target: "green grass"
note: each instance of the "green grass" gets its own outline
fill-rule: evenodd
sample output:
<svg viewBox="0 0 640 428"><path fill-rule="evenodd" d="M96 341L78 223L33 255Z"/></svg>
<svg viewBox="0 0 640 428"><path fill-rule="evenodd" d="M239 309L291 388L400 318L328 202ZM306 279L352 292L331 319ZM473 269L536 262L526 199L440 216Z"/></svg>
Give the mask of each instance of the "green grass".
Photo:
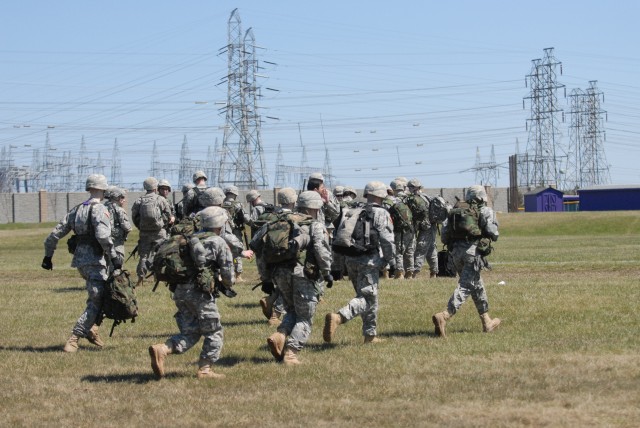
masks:
<svg viewBox="0 0 640 428"><path fill-rule="evenodd" d="M344 305L354 295L350 284L341 280L327 293L317 312L310 343L299 355L304 364L290 369L273 362L264 342L271 331L257 304L261 294L250 289L257 280L254 263L245 264L248 283L237 286L238 298L219 300L226 340L217 370L227 375L223 381L199 381L194 377L201 343L185 354L167 357L167 378L156 382L150 370L147 346L164 341L177 331L173 318L176 308L162 285L154 294L148 285L138 291L142 314L136 322L119 326L100 352L84 341L78 354L62 354L61 349L87 298L77 271L69 267L70 258L63 239L55 256L53 273L39 268L43 253L42 242L54 225L0 228L0 268L5 280L1 282L0 347L3 386L0 398L3 426L58 426L81 425L116 426L414 426L639 426L640 422L640 317L636 314L640 297L640 228L638 212L608 213L500 214L501 236L491 257L493 271L483 273L493 316L504 320L497 332L484 335L473 303L469 300L447 326L448 340L435 338L430 315L443 309L455 285L455 279L383 281L380 291L379 333L386 341L375 346L363 346L359 318L339 327L335 345L322 344L323 315ZM126 247L131 250L136 241L134 235ZM127 266L132 272L136 265L131 259Z"/></svg>

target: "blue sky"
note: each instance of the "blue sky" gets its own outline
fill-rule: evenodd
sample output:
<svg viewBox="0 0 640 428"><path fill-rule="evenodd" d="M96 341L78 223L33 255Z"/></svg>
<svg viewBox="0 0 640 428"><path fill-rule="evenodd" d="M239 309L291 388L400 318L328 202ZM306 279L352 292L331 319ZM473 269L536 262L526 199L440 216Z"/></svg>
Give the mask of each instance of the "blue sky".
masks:
<svg viewBox="0 0 640 428"><path fill-rule="evenodd" d="M140 183L148 175L154 141L161 162L177 162L185 136L193 158L205 158L208 149L222 143L224 119L215 103L226 101L226 85L217 85L227 73L226 56L217 53L227 42L227 21L232 10L238 7L244 30L252 27L258 46L258 59L264 61L262 138L270 184L274 185L277 148L281 145L287 165L300 166L304 145L309 166L323 167L327 147L337 183L359 187L374 179L388 182L397 175L420 178L426 187L464 187L473 183L477 149L483 162L489 162L492 145L501 168L498 186L508 186L507 161L518 145L526 149L528 105L523 109L523 97L529 96L524 77L531 72L531 60L542 57L544 48L553 47L556 59L562 62L563 74L558 79L567 89L586 88L593 79L606 98L601 107L607 111L605 150L613 184L639 183L640 135L640 33L637 29L640 3L633 1L540 1L536 2L490 1L329 1L317 2L285 1L131 1L93 2L71 0L56 2L23 0L3 4L3 24L0 28L0 147L11 148L15 165L30 165L34 149L44 147L47 133L55 151L78 153L82 136L93 154L109 159L117 138L125 183ZM568 140L569 117L561 127L564 140ZM569 105L560 92L562 107L568 113Z"/></svg>

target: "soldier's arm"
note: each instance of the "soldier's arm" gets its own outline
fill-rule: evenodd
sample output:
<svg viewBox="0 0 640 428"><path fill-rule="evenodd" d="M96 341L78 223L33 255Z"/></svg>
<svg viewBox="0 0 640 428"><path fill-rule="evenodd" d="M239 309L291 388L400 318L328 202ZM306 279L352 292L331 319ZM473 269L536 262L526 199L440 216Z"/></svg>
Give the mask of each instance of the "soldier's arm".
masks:
<svg viewBox="0 0 640 428"><path fill-rule="evenodd" d="M122 229L125 233L125 236L129 234L132 230L132 226L127 213L125 209L121 209L119 210L120 220L120 224Z"/></svg>
<svg viewBox="0 0 640 428"><path fill-rule="evenodd" d="M318 222L313 222L310 228L311 240L313 246L316 263L323 277L325 277L330 274L331 270L332 256L331 249L329 248L328 237L325 226Z"/></svg>
<svg viewBox="0 0 640 428"><path fill-rule="evenodd" d="M56 226L44 241L45 255L47 257L52 257L57 247L58 241L69 233L72 229L72 223L75 218L75 210L73 210L68 213L65 216Z"/></svg>
<svg viewBox="0 0 640 428"><path fill-rule="evenodd" d="M333 194L332 192L328 192L327 197L328 195L328 201L324 203L323 208L324 213L326 222L333 222L339 217L341 208L339 202Z"/></svg>
<svg viewBox="0 0 640 428"><path fill-rule="evenodd" d="M216 246L216 255L211 254L212 257L216 262L220 269L220 275L222 283L226 287L230 287L234 285L235 281L235 276L233 262L233 256L231 250L223 240L219 240Z"/></svg>
<svg viewBox="0 0 640 428"><path fill-rule="evenodd" d="M381 208L376 210L376 214L374 218L374 226L379 232L379 242L385 262L393 264L395 254L395 245L394 240L393 227L390 215L386 210Z"/></svg>
<svg viewBox="0 0 640 428"><path fill-rule="evenodd" d="M498 223L495 213L491 208L487 207L482 207L480 212L479 221L479 225L482 231L484 236L489 237L493 241L497 241L499 236Z"/></svg>
<svg viewBox="0 0 640 428"><path fill-rule="evenodd" d="M140 199L139 199L134 202L134 203L132 207L132 219L135 226L139 229L140 227L140 216L139 212L140 204Z"/></svg>
<svg viewBox="0 0 640 428"><path fill-rule="evenodd" d="M92 223L95 237L103 249L104 253L111 259L117 256L114 246L111 234L111 224L108 210L103 204L94 204L90 220Z"/></svg>

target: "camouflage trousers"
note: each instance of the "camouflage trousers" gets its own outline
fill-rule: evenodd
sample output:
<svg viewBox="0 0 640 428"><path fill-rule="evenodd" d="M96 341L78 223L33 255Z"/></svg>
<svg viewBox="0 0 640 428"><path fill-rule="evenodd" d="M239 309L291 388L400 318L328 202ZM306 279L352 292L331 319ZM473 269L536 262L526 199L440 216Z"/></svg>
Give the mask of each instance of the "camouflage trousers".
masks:
<svg viewBox="0 0 640 428"><path fill-rule="evenodd" d="M286 336L286 346L298 351L302 349L310 337L313 319L319 299L319 290L314 282L302 276L294 275L291 269L281 268L277 268L273 274L273 279L277 284L283 299L286 312L282 322L278 327L278 331Z"/></svg>
<svg viewBox="0 0 640 428"><path fill-rule="evenodd" d="M448 303L447 309L450 314L454 315L470 295L471 296L479 314L487 313L489 308L487 295L480 275L481 269L480 256L476 256L476 245L461 242L456 244L449 250L451 259L459 276L458 284L451 297Z"/></svg>
<svg viewBox="0 0 640 428"><path fill-rule="evenodd" d="M433 226L425 230L419 230L416 239L414 271L421 271L425 261L427 261L430 271L437 273L438 269L437 250L436 243L437 227Z"/></svg>
<svg viewBox="0 0 640 428"><path fill-rule="evenodd" d="M239 257L234 257L233 261L234 263L234 269L236 274L244 272L243 271L243 266L242 257L238 256ZM233 229L233 235L236 236L241 243L243 242L243 235L241 231L236 229Z"/></svg>
<svg viewBox="0 0 640 428"><path fill-rule="evenodd" d="M379 273L379 267L373 265L360 263L354 260L355 259L347 256L346 263L349 276L357 295L349 301L347 305L337 311L346 322L358 316L362 318L363 323L362 330L364 336L377 336L378 293Z"/></svg>
<svg viewBox="0 0 640 428"><path fill-rule="evenodd" d="M274 285L274 291L270 295L266 296L267 301L270 306L276 311L282 314L286 312L284 301L282 294L279 288L275 282Z"/></svg>
<svg viewBox="0 0 640 428"><path fill-rule="evenodd" d="M414 272L414 255L416 247L416 242L414 233L411 231L394 232L394 238L396 250L396 254L395 258L396 264L396 270L407 272Z"/></svg>
<svg viewBox="0 0 640 428"><path fill-rule="evenodd" d="M86 307L73 328L72 333L79 337L86 337L90 329L95 323L97 318L101 311L102 305L102 300L107 277L107 271L105 267L99 264L93 265L84 265L77 268L82 277L86 282L85 286L88 296L86 303Z"/></svg>
<svg viewBox="0 0 640 428"><path fill-rule="evenodd" d="M138 277L145 277L148 271L146 262L150 254L157 244L163 241L167 236L167 232L162 228L159 232L140 232L140 236L138 242L138 254L139 260L136 271Z"/></svg>
<svg viewBox="0 0 640 428"><path fill-rule="evenodd" d="M214 298L210 295L196 290L192 284L179 284L173 295L173 299L178 311L174 316L179 329L180 333L171 337L166 344L178 354L186 352L198 342L201 336L205 338L199 358L213 364L219 359L223 344L223 330L218 309Z"/></svg>

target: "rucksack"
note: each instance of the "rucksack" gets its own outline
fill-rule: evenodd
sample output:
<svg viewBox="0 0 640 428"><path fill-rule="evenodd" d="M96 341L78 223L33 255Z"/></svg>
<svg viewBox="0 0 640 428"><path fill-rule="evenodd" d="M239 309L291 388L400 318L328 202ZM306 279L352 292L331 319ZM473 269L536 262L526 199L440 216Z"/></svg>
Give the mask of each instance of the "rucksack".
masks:
<svg viewBox="0 0 640 428"><path fill-rule="evenodd" d="M198 272L190 254L189 241L190 236L185 234L176 234L169 237L157 245L148 261L149 270L154 276L157 282L164 282L171 284L185 283L192 279ZM191 235L203 240L213 235L213 232L199 232Z"/></svg>
<svg viewBox="0 0 640 428"><path fill-rule="evenodd" d="M437 196L430 199L429 210L428 218L431 225L440 224L446 220L448 216L451 207L443 197Z"/></svg>
<svg viewBox="0 0 640 428"><path fill-rule="evenodd" d="M109 336L112 336L114 328L121 323L131 319L133 323L138 314L138 307L134 284L131 282L128 270L120 270L118 275L114 275L116 271L112 272L107 281L104 289L100 320L100 324L103 317L114 320Z"/></svg>
<svg viewBox="0 0 640 428"><path fill-rule="evenodd" d="M447 221L447 241L450 242L457 240L462 240L473 241L481 238L482 232L478 223L480 208L476 203L459 202L450 210Z"/></svg>
<svg viewBox="0 0 640 428"><path fill-rule="evenodd" d="M355 256L374 253L373 252L378 251L379 238L379 234L372 226L374 216L372 204L370 204L356 206L352 208L343 209L337 228L335 229L332 247L335 252L350 256Z"/></svg>
<svg viewBox="0 0 640 428"><path fill-rule="evenodd" d="M438 263L438 270L437 277L456 277L457 275L450 257L450 254L445 248L437 253Z"/></svg>
<svg viewBox="0 0 640 428"><path fill-rule="evenodd" d="M272 204L265 204L263 213L254 221L251 224L251 230L252 236L263 226L269 222L275 220L277 216L281 211L282 209L281 207L277 207Z"/></svg>
<svg viewBox="0 0 640 428"><path fill-rule="evenodd" d="M402 231L410 231L413 226L413 215L411 210L407 204L401 199L397 199L399 200L394 204L389 207L389 212L393 222L395 232Z"/></svg>
<svg viewBox="0 0 640 428"><path fill-rule="evenodd" d="M282 213L276 214L276 218L268 223L266 232L263 237L263 245L262 252L265 263L272 264L280 263L297 259L297 248L291 248L289 242L301 233L300 226L305 225L310 225L314 219L311 216L299 213Z"/></svg>
<svg viewBox="0 0 640 428"><path fill-rule="evenodd" d="M424 198L420 195L416 194L411 194L406 197L405 202L411 210L414 222L418 223L428 219L428 205Z"/></svg>
<svg viewBox="0 0 640 428"><path fill-rule="evenodd" d="M142 231L158 231L164 227L164 223L158 200L161 196L154 193L143 195L139 205L139 229Z"/></svg>
<svg viewBox="0 0 640 428"><path fill-rule="evenodd" d="M173 225L169 231L170 236L179 235L184 235L189 236L196 232L199 228L200 219L198 215L193 217L186 217L182 219L177 223Z"/></svg>
<svg viewBox="0 0 640 428"><path fill-rule="evenodd" d="M241 206L238 202L230 200L225 200L221 206L226 210L234 228L237 229L243 228L245 221L244 213Z"/></svg>

